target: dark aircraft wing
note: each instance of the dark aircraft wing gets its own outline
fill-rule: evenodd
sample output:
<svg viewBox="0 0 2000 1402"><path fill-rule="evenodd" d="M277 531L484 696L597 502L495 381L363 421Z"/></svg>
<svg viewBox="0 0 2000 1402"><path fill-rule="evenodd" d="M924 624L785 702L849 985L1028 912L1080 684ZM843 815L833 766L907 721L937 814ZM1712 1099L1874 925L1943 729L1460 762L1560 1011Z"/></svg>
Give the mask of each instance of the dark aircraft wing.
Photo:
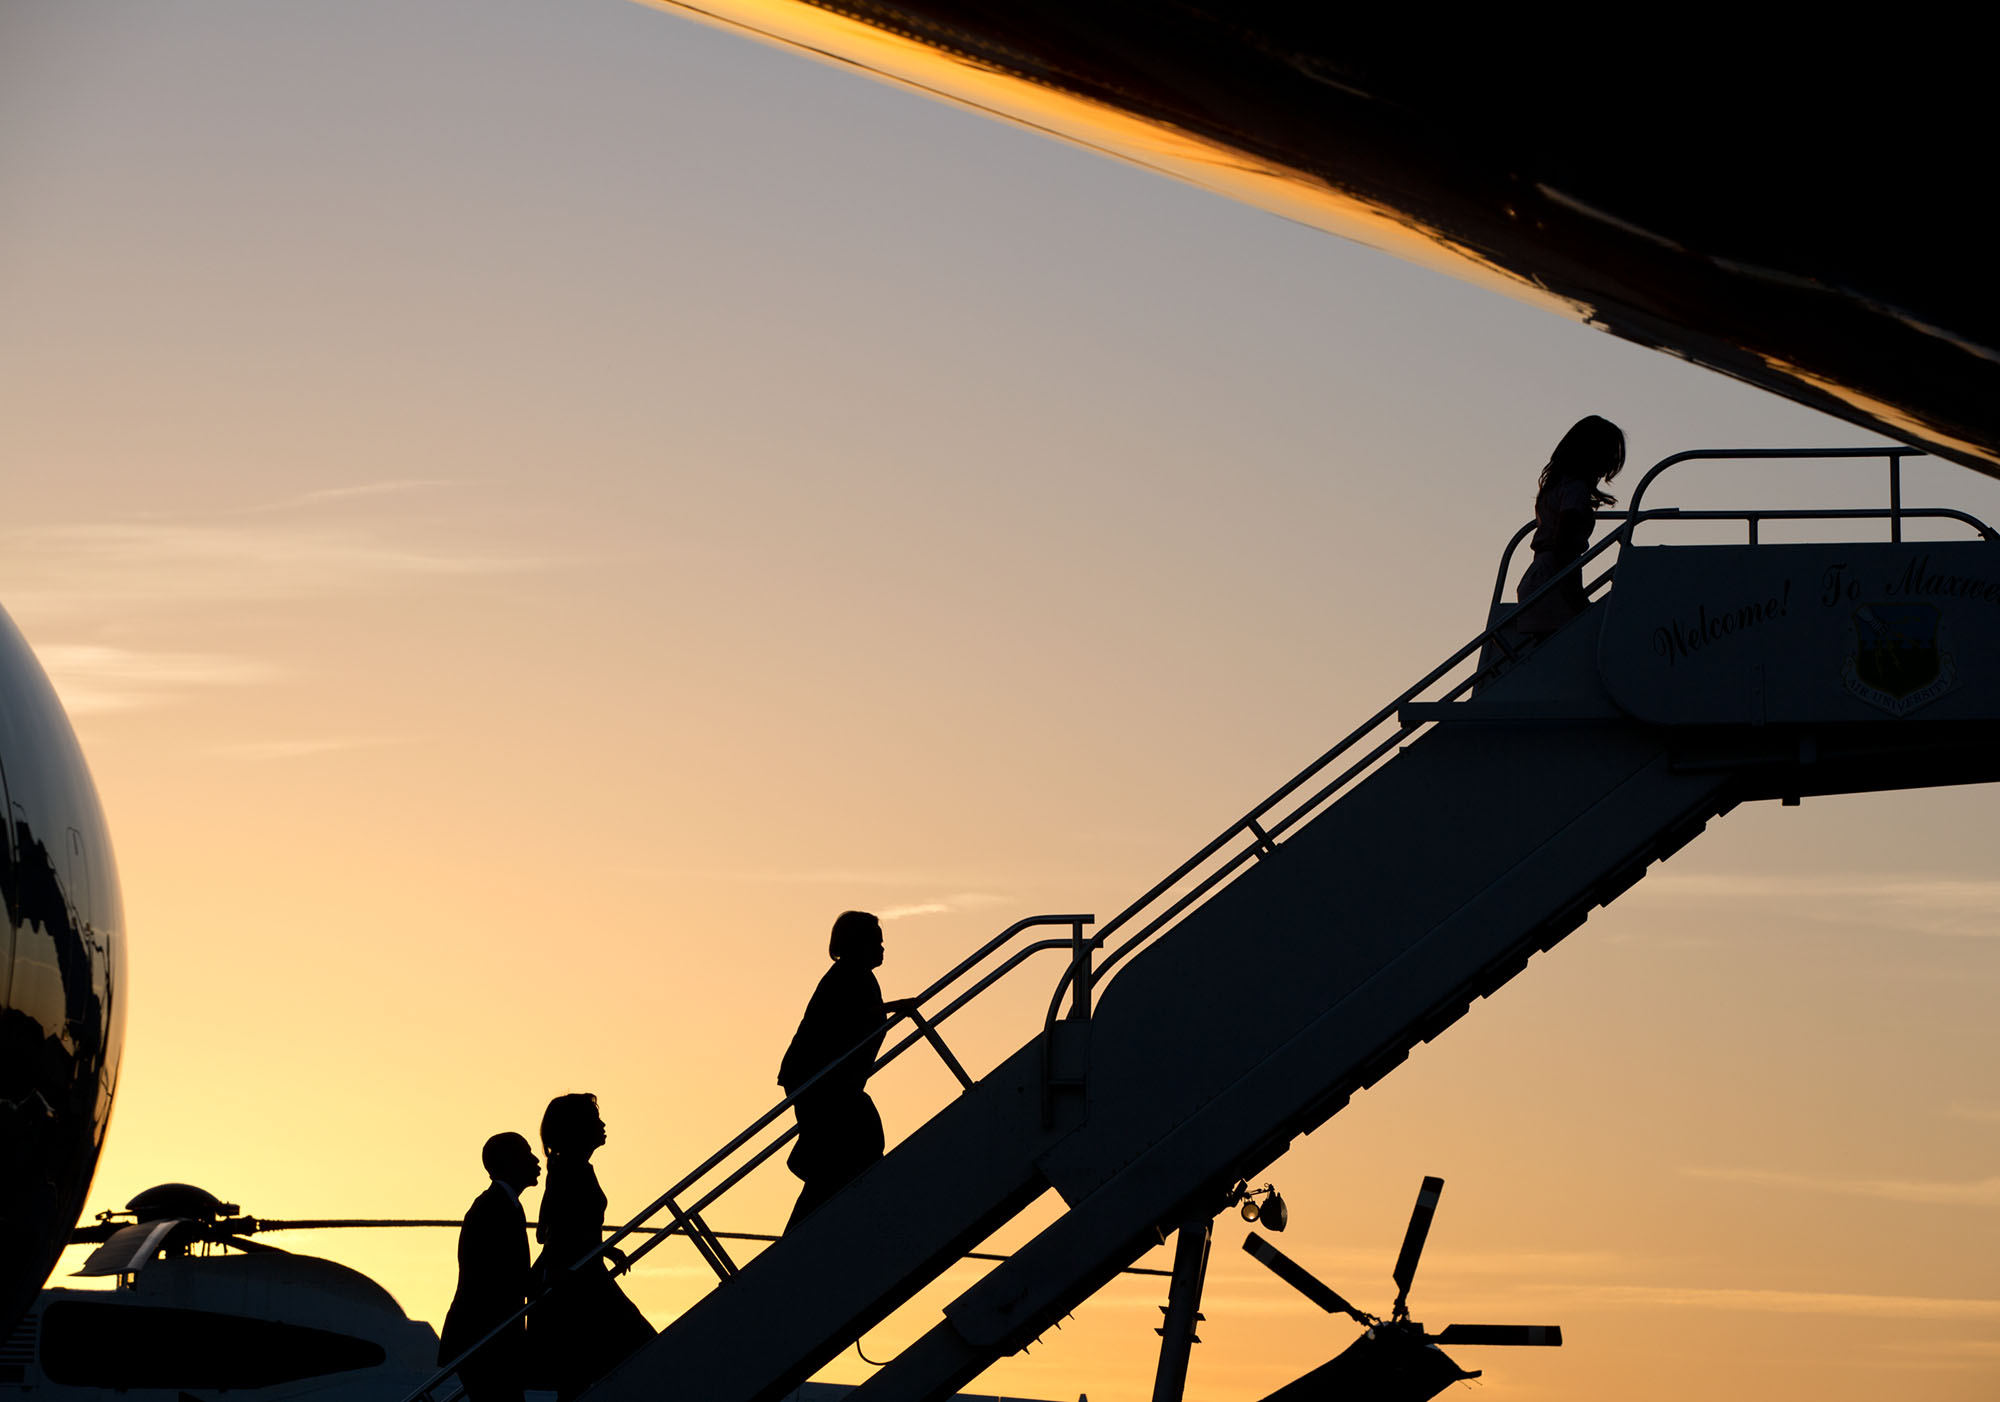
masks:
<svg viewBox="0 0 2000 1402"><path fill-rule="evenodd" d="M1683 13L1641 22L1615 38L1608 25L1500 10L1367 12L1255 0L645 0L657 7L730 25L1061 136L1556 308L1627 339L1668 351L2000 476L2000 307L1996 307L1982 156L1994 133L1985 47L1956 16L1906 11L1870 22L1803 21L1787 10Z"/></svg>

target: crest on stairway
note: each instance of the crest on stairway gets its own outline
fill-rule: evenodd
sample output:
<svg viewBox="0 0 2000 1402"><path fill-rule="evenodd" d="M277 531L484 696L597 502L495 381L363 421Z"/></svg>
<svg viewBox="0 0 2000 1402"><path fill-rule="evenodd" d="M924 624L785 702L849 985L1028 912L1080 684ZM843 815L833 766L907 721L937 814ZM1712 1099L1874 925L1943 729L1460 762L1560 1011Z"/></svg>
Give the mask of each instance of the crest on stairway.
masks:
<svg viewBox="0 0 2000 1402"><path fill-rule="evenodd" d="M1895 716L1907 715L1952 689L1957 679L1956 665L1945 645L1942 615L1938 606L1925 603L1875 603L1858 606L1853 612L1850 649L1842 667L1843 684L1850 695Z"/></svg>

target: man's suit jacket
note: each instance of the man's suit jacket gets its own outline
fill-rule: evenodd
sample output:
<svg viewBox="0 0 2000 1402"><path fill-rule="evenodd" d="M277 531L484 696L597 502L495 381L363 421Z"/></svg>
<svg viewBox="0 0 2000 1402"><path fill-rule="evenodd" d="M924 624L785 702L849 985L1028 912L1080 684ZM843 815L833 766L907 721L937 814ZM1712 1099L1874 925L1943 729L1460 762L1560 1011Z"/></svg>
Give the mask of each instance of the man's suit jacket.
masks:
<svg viewBox="0 0 2000 1402"><path fill-rule="evenodd" d="M439 1364L448 1363L523 1305L529 1288L530 1259L523 1209L514 1194L496 1181L474 1201L466 1214L458 1243L459 1280L440 1335ZM520 1324L482 1353L475 1368L517 1370L525 1363L525 1323Z"/></svg>
<svg viewBox="0 0 2000 1402"><path fill-rule="evenodd" d="M827 1103L848 1101L865 1089L887 1029L885 1007L875 973L856 959L836 959L819 982L782 1061L778 1080L791 1093L866 1038L869 1044L851 1054L808 1093L811 1098Z"/></svg>

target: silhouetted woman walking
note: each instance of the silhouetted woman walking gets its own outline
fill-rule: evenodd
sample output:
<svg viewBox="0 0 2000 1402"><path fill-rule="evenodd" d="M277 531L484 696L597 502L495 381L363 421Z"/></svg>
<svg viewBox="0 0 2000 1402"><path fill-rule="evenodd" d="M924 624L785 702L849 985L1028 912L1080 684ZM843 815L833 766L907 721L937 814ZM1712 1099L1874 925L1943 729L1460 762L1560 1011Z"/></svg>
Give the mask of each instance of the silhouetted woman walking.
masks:
<svg viewBox="0 0 2000 1402"><path fill-rule="evenodd" d="M543 1248L536 1265L553 1288L530 1312L530 1341L544 1379L556 1387L560 1402L570 1402L654 1335L654 1330L617 1284L606 1263L596 1261L573 1273L569 1268L601 1247L607 1202L590 1160L608 1136L593 1095L573 1092L550 1101L539 1128L548 1167L536 1236Z"/></svg>
<svg viewBox="0 0 2000 1402"><path fill-rule="evenodd" d="M800 1135L786 1165L804 1182L787 1226L787 1232L882 1156L885 1140L880 1115L865 1089L891 1014L909 1008L910 999L885 1004L874 971L884 960L884 942L878 918L865 912L847 911L836 918L828 946L834 963L819 982L782 1062L778 1079L789 1095L797 1093L815 1074L837 1062L794 1106Z"/></svg>
<svg viewBox="0 0 2000 1402"><path fill-rule="evenodd" d="M1570 568L1588 548L1597 509L1616 502L1600 485L1614 478L1624 465L1625 441L1621 429L1601 416L1591 415L1578 420L1561 439L1540 476L1535 504L1536 528L1530 542L1533 558L1516 591L1517 600L1523 600ZM1571 571L1549 594L1516 614L1512 626L1521 633L1537 637L1552 633L1589 606L1580 571Z"/></svg>

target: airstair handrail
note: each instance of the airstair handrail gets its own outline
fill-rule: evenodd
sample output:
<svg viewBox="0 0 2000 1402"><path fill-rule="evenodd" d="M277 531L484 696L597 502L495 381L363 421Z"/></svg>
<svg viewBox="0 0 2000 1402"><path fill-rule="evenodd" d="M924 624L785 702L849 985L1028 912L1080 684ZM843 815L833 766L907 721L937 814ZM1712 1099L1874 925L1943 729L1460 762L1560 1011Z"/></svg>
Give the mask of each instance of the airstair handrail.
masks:
<svg viewBox="0 0 2000 1402"><path fill-rule="evenodd" d="M1639 523L1667 518L1679 522L1702 520L1738 520L1748 524L1748 544L1759 544L1759 524L1765 520L1887 519L1893 541L1901 541L1903 521L1913 518L1950 519L1969 525L1984 539L1993 540L1999 533L1971 514L1951 508L1907 508L1902 505L1901 462L1907 458L1928 456L1927 451L1898 444L1872 447L1783 449L1757 448L1687 450L1668 455L1649 468L1634 488L1629 510L1594 512L1598 521L1621 521L1625 543L1631 543ZM1886 508L1844 509L1746 509L1714 511L1673 508L1643 509L1643 497L1653 481L1669 469L1687 461L1879 459L1890 462L1889 503ZM1537 526L1531 519L1511 538L1502 552L1492 598L1492 608L1500 607L1516 550Z"/></svg>
<svg viewBox="0 0 2000 1402"><path fill-rule="evenodd" d="M1768 520L1888 520L1893 530L1892 543L1900 541L1902 523L1913 518L1953 520L1969 525L1984 539L1996 539L1996 531L1976 516L1956 508L1936 507L1919 508L1895 506L1883 508L1816 508L1794 509L1760 508L1693 510L1678 508L1662 508L1627 514L1626 535L1628 540L1639 524L1652 521L1680 522L1710 520L1742 521L1749 526L1748 545L1760 545L1758 526Z"/></svg>
<svg viewBox="0 0 2000 1402"><path fill-rule="evenodd" d="M1417 681L1100 928L1088 941L1093 948L1101 946L1239 837L1249 833L1253 841L1166 906L1087 973L1093 986L1153 935L1252 860L1274 853L1279 839L1426 722L1402 723L1283 817L1267 825L1261 820L1399 713L1403 707L1467 659L1479 655L1491 643L1509 660L1534 647L1526 638L1509 638L1508 625L1516 610L1509 610ZM1522 609L1538 601L1619 541L1619 533L1610 533L1520 603ZM1073 963L1060 979L1044 1028L1053 1023L1062 997L1079 975L1079 963ZM1455 684L1443 699L1451 701L1474 687L1487 673L1482 667Z"/></svg>
<svg viewBox="0 0 2000 1402"><path fill-rule="evenodd" d="M1683 522L1721 520L1743 522L1748 526L1748 545L1759 545L1759 523L1769 520L1888 520L1900 530L1900 523L1912 519L1953 520L1972 527L1984 540L2000 539L2000 532L1966 511L1946 507L1838 508L1806 508L1800 509L1756 508L1693 510L1671 506L1642 512L1622 511L1601 511L1593 513L1596 520L1623 522L1620 537L1628 545L1639 524L1654 521ZM1490 607L1502 605L1506 580L1510 577L1513 558L1519 546L1537 527L1531 520L1512 536L1502 555Z"/></svg>
<svg viewBox="0 0 2000 1402"><path fill-rule="evenodd" d="M1928 451L1904 445L1893 444L1871 447L1796 449L1755 448L1686 450L1666 456L1649 469L1634 488L1629 506L1631 513L1639 515L1644 494L1652 482L1670 468L1688 461L1743 460L1818 460L1884 458L1889 460L1892 522L1904 514L1900 500L1900 465L1903 458L1928 456ZM1899 530L1891 539L1901 539Z"/></svg>

